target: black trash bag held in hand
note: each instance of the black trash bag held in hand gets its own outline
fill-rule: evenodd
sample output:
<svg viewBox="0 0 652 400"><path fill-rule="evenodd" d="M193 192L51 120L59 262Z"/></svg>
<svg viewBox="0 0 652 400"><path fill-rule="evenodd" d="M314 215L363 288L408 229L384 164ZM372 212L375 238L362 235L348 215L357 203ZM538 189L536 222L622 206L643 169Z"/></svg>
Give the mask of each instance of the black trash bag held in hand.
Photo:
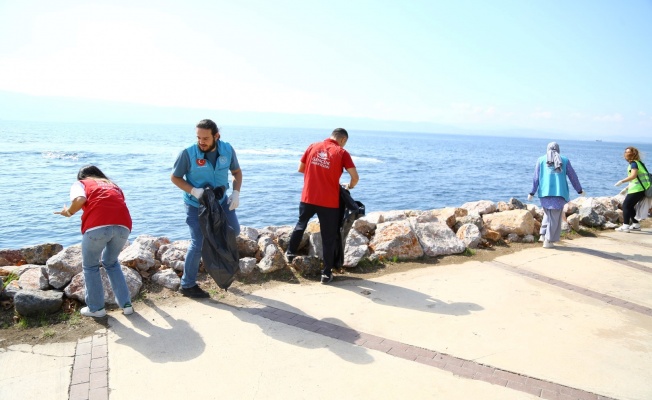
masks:
<svg viewBox="0 0 652 400"><path fill-rule="evenodd" d="M199 223L203 235L202 256L204 267L220 288L227 290L234 280L239 268L239 258L235 230L228 223L225 212L220 203L226 189L223 185L214 189L206 188L200 200L199 215Z"/></svg>
<svg viewBox="0 0 652 400"><path fill-rule="evenodd" d="M363 203L354 200L350 194L349 190L340 187L340 214L338 236L335 259L335 267L341 268L344 263L344 250L347 236L354 222L365 215L365 207Z"/></svg>

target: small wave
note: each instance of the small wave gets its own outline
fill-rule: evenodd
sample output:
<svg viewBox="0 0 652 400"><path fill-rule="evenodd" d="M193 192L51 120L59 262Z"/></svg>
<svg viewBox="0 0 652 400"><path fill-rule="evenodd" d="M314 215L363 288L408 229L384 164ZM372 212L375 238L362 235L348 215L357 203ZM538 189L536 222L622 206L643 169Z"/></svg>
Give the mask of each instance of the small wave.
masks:
<svg viewBox="0 0 652 400"><path fill-rule="evenodd" d="M56 159L69 160L73 160L78 161L81 156L79 153L73 152L47 151L41 153L42 156L47 159Z"/></svg>
<svg viewBox="0 0 652 400"><path fill-rule="evenodd" d="M355 163L383 163L385 162L381 160L376 158L371 157L359 156L353 156L352 154L352 158Z"/></svg>

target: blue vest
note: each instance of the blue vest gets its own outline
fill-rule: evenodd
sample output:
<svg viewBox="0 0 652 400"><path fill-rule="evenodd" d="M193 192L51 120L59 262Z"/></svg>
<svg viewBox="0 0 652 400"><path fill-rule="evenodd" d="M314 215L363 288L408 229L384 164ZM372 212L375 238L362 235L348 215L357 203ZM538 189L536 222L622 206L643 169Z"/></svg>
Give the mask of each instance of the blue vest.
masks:
<svg viewBox="0 0 652 400"><path fill-rule="evenodd" d="M538 197L548 197L552 196L565 198L567 202L570 200L568 183L567 182L566 168L569 160L564 156L560 156L562 160L562 167L560 172L555 172L554 166L550 168L547 164L547 157L543 156L538 159L539 165L539 184L537 193Z"/></svg>
<svg viewBox="0 0 652 400"><path fill-rule="evenodd" d="M199 148L197 144L193 144L185 150L189 154L190 168L185 177L186 181L196 188L205 188L208 186L212 188L223 186L228 190L229 184L228 174L231 163L233 151L231 145L225 142L218 141L218 147L219 157L217 158L215 167L204 157L204 153ZM184 193L184 202L189 205L199 208L199 202L195 197L187 193ZM220 201L227 195L225 190L225 194Z"/></svg>

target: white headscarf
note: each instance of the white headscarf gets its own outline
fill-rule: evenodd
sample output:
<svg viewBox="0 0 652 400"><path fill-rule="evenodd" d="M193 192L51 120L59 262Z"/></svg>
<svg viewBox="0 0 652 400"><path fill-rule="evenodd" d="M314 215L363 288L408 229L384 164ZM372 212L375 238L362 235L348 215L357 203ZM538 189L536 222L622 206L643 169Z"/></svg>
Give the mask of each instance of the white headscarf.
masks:
<svg viewBox="0 0 652 400"><path fill-rule="evenodd" d="M562 161L561 157L559 153L559 145L555 142L548 143L546 157L547 155L547 165L552 167L554 164L555 172L561 172L562 168Z"/></svg>

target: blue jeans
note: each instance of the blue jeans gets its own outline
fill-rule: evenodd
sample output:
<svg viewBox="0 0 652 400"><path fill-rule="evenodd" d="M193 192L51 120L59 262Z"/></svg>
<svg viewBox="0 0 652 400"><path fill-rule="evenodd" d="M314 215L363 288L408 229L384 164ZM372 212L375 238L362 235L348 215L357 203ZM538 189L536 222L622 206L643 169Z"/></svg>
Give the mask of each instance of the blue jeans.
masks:
<svg viewBox="0 0 652 400"><path fill-rule="evenodd" d="M118 257L128 239L130 233L128 229L122 226L112 225L86 231L82 237L82 263L86 289L85 300L90 311L95 312L105 307L104 291L99 267L101 257L101 264L105 269L115 296L116 303L122 308L127 304L131 302L129 290L119 262Z"/></svg>
<svg viewBox="0 0 652 400"><path fill-rule="evenodd" d="M185 204L187 217L186 222L190 229L191 242L186 255L184 265L184 272L181 279L181 288L189 288L195 286L200 263L203 240L203 235L200 228L198 215L200 210L196 207ZM226 195L221 204L226 216L228 223L235 231L236 236L240 233L240 227L235 210L229 211L227 201L228 197Z"/></svg>

